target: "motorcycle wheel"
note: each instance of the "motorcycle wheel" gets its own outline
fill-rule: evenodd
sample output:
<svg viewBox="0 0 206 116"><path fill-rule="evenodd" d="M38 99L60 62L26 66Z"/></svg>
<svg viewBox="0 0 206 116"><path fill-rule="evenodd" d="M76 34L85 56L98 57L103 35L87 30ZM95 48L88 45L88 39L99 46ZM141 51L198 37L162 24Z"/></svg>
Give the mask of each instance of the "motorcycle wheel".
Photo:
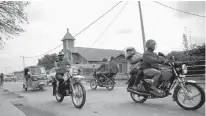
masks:
<svg viewBox="0 0 206 116"><path fill-rule="evenodd" d="M76 84L75 82L73 86L74 88L74 89L72 93L72 97L71 95L72 98L72 101L75 107L78 108L82 108L84 106L86 99L86 91L84 87L81 82L76 82ZM74 92L75 90L75 94Z"/></svg>
<svg viewBox="0 0 206 116"><path fill-rule="evenodd" d="M114 89L114 85L116 85L111 81L108 82L109 86L106 86L107 89L111 91L112 90Z"/></svg>
<svg viewBox="0 0 206 116"><path fill-rule="evenodd" d="M95 90L97 87L97 80L96 79L92 79L90 82L90 86L92 90Z"/></svg>
<svg viewBox="0 0 206 116"><path fill-rule="evenodd" d="M58 102L62 102L64 98L64 96L58 93L58 90L56 90L55 97Z"/></svg>
<svg viewBox="0 0 206 116"><path fill-rule="evenodd" d="M40 85L40 87L39 87L42 92L44 89L44 85Z"/></svg>
<svg viewBox="0 0 206 116"><path fill-rule="evenodd" d="M130 92L130 95L133 101L137 103L144 103L147 99L147 97L146 96L142 96L132 92Z"/></svg>
<svg viewBox="0 0 206 116"><path fill-rule="evenodd" d="M177 88L174 94L175 99L177 104L182 108L186 110L196 110L203 106L203 105L205 102L205 93L203 89L198 85L196 83L192 83L186 82L188 83L185 83L185 91L183 90L184 88L183 88L179 86L177 86ZM192 89L191 89L192 87L195 91L195 88L198 92L198 95L197 93L193 93L196 95L191 95L192 93ZM190 103L194 105L195 106L187 105L184 103L187 101L191 102ZM196 98L198 97L201 99L196 103L195 104L194 98ZM180 95L182 95L183 99L184 100L181 100Z"/></svg>

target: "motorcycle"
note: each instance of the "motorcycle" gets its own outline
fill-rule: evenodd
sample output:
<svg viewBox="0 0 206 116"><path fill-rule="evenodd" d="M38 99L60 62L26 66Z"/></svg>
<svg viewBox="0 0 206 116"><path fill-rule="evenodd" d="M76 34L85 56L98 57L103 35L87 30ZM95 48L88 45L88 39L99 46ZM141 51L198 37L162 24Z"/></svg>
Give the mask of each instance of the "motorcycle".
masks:
<svg viewBox="0 0 206 116"><path fill-rule="evenodd" d="M106 75L101 73L99 73L100 77L99 79L97 76L97 74L95 70L93 76L93 77L91 81L90 82L90 86L92 90L93 90L97 89L98 85L100 87L105 87L109 90L113 90L115 85L115 81L109 77L113 77L112 76L110 73Z"/></svg>
<svg viewBox="0 0 206 116"><path fill-rule="evenodd" d="M66 72L65 72L63 77L64 81L62 84L63 88L63 92L61 93L59 93L58 86L59 86L58 83L57 83L55 95L56 99L58 102L62 102L64 98L64 97L69 96L73 97L72 98L72 101L75 107L78 108L82 108L84 106L86 99L86 92L85 88L81 82L81 79L85 78L84 77L79 75L79 73L78 69L72 66L68 68Z"/></svg>
<svg viewBox="0 0 206 116"><path fill-rule="evenodd" d="M141 81L140 83L141 89L140 91L130 90L129 89L126 91L130 92L130 97L131 95L132 100L138 103L143 103L148 99L164 98L172 94L169 92L174 88L173 98L173 101L177 101L175 102L182 108L186 110L196 110L203 106L203 105L205 102L205 93L203 89L198 85L197 85L195 81L189 80L184 80L184 74L188 73L187 72L187 67L185 64L178 62L180 63L171 62L169 61L163 65L165 66L159 70L163 73L162 74L160 78L159 83L157 87L161 92L162 94L159 96L157 96L152 93L152 89L150 88L152 81L151 77L144 75L144 77ZM158 53L158 55L165 58L164 54L160 53ZM196 104L194 98L200 98L196 101L198 102ZM196 94L194 90L196 90L197 93ZM175 89L174 86L175 86L176 86Z"/></svg>

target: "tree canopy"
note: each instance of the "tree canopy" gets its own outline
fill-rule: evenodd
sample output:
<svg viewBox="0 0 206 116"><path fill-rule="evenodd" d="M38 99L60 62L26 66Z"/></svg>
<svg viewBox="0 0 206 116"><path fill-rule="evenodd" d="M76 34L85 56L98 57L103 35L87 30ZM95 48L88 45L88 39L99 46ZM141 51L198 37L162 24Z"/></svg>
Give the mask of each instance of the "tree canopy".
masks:
<svg viewBox="0 0 206 116"><path fill-rule="evenodd" d="M4 43L5 45L5 40L11 39L12 38L13 40L13 36L19 35L20 33L24 31L24 30L21 25L22 24L27 22L28 23L27 15L25 11L25 7L29 4L29 2L23 1L0 1L0 49L3 49Z"/></svg>

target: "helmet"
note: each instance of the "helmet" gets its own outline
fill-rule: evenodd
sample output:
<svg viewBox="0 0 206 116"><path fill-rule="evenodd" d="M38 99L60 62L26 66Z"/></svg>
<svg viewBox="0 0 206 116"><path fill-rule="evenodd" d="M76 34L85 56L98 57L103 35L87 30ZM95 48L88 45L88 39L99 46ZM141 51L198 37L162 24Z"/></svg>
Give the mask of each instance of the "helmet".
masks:
<svg viewBox="0 0 206 116"><path fill-rule="evenodd" d="M64 56L64 52L62 51L60 51L58 56Z"/></svg>
<svg viewBox="0 0 206 116"><path fill-rule="evenodd" d="M155 50L156 46L156 44L155 40L151 40L153 39L149 40L146 42L146 45L147 49Z"/></svg>
<svg viewBox="0 0 206 116"><path fill-rule="evenodd" d="M107 62L109 60L107 58L103 58L102 62Z"/></svg>
<svg viewBox="0 0 206 116"><path fill-rule="evenodd" d="M125 54L126 58L127 58L135 54L136 53L136 49L133 47L127 47L125 51Z"/></svg>
<svg viewBox="0 0 206 116"><path fill-rule="evenodd" d="M114 60L114 56L111 56L110 60Z"/></svg>
<svg viewBox="0 0 206 116"><path fill-rule="evenodd" d="M58 55L58 58L61 62L63 59L64 55L63 51L60 51Z"/></svg>

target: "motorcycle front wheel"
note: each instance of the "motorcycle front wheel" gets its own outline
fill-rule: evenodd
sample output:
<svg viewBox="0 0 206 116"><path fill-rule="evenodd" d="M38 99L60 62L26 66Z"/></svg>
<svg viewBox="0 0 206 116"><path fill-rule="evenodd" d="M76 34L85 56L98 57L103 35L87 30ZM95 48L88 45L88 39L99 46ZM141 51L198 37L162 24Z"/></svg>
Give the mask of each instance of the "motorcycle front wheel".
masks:
<svg viewBox="0 0 206 116"><path fill-rule="evenodd" d="M182 108L186 110L196 110L203 106L203 105L205 102L205 93L203 89L198 85L195 83L191 83L187 82L184 87L177 86L177 88L174 94L175 94L174 96L177 104Z"/></svg>
<svg viewBox="0 0 206 116"><path fill-rule="evenodd" d="M144 103L147 99L147 97L136 94L137 93L130 92L130 95L133 101L135 101L137 103Z"/></svg>
<svg viewBox="0 0 206 116"><path fill-rule="evenodd" d="M95 90L97 87L97 80L96 79L92 79L90 82L90 86L92 90Z"/></svg>
<svg viewBox="0 0 206 116"><path fill-rule="evenodd" d="M84 106L86 99L86 91L82 83L80 82L76 82L76 84L75 82L73 86L74 88L74 89L72 93L72 97L71 95L72 98L72 101L75 107L78 108L82 108Z"/></svg>

